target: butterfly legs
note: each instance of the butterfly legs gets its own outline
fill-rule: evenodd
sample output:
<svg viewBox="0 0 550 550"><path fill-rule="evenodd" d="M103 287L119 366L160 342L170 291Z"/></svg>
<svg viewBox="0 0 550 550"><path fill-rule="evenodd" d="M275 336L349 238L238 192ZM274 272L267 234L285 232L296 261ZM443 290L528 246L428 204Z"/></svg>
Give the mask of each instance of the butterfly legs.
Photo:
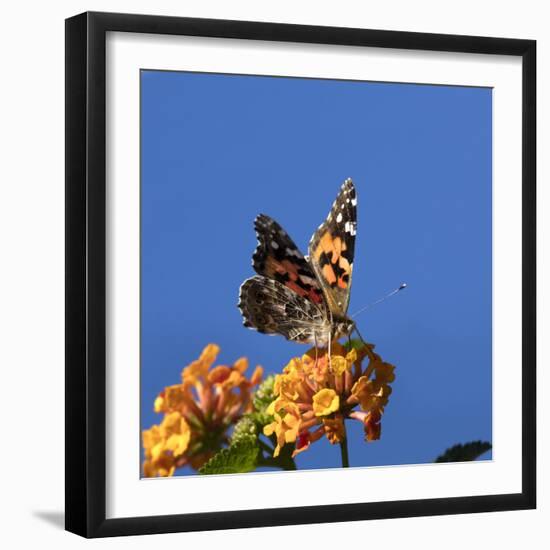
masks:
<svg viewBox="0 0 550 550"><path fill-rule="evenodd" d="M329 370L332 371L331 355L332 339L332 335L329 335L327 352L328 354L328 360Z"/></svg>
<svg viewBox="0 0 550 550"><path fill-rule="evenodd" d="M318 360L318 349L317 336L315 330L314 333L314 338L315 356L315 361L314 365L316 369L317 366Z"/></svg>

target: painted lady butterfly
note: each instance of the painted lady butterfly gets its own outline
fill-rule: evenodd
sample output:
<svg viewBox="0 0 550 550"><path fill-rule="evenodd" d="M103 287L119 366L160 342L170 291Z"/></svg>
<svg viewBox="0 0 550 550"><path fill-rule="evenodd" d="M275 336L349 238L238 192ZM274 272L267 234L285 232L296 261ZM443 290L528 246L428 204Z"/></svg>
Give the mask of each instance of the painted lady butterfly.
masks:
<svg viewBox="0 0 550 550"><path fill-rule="evenodd" d="M276 221L261 213L255 221L258 245L253 255L253 266L258 275L245 280L241 286L238 306L243 316L245 326L267 334L279 334L291 341L325 347L332 341L351 334L355 326L347 314L350 295L356 230L356 212L357 200L355 188L351 179L346 179L325 221L312 236L309 245L309 256L304 257L290 237Z"/></svg>

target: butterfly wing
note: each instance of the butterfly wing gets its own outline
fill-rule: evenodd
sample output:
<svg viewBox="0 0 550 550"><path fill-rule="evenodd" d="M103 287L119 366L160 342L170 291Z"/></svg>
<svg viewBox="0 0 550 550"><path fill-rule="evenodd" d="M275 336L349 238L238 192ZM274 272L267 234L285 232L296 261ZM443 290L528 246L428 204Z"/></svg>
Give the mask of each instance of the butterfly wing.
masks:
<svg viewBox="0 0 550 550"><path fill-rule="evenodd" d="M312 269L294 242L279 224L268 216L261 214L256 218L254 223L258 241L257 247L253 255L253 267L259 275L275 280L302 297L316 304L322 304L324 299L322 290Z"/></svg>
<svg viewBox="0 0 550 550"><path fill-rule="evenodd" d="M255 276L244 281L240 289L238 306L244 319L244 326L255 329L262 333L269 334L280 334L289 340L302 343L325 345L330 329L324 305L318 305L307 298L298 294L288 287L276 280L261 276Z"/></svg>
<svg viewBox="0 0 550 550"><path fill-rule="evenodd" d="M321 284L326 301L334 317L345 318L349 303L357 222L356 214L357 198L355 188L351 179L346 179L324 223L320 225L312 237L309 246L309 260L317 279Z"/></svg>

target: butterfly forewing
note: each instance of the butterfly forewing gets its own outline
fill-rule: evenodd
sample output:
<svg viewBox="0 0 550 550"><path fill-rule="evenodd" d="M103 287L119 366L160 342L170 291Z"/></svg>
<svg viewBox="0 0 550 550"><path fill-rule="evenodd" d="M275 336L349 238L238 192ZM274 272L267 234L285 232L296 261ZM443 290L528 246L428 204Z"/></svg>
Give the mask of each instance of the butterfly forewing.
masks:
<svg viewBox="0 0 550 550"><path fill-rule="evenodd" d="M318 304L323 303L323 294L320 286L312 269L296 245L283 228L273 219L261 213L254 222L258 240L258 244L253 256L253 267L258 274L277 281L300 296Z"/></svg>
<svg viewBox="0 0 550 550"><path fill-rule="evenodd" d="M322 288L328 305L334 317L345 318L349 303L357 225L357 198L355 188L351 179L347 179L343 184L337 197L325 221L312 236L309 246L309 261Z"/></svg>

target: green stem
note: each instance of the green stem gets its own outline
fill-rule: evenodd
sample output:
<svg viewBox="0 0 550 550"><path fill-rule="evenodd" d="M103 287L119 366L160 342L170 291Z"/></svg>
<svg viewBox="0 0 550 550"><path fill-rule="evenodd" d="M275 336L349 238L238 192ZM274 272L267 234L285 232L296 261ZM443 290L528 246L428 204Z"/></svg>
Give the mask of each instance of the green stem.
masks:
<svg viewBox="0 0 550 550"><path fill-rule="evenodd" d="M341 457L342 463L342 467L346 468L349 467L349 459L347 443L347 437L340 442Z"/></svg>
<svg viewBox="0 0 550 550"><path fill-rule="evenodd" d="M341 442L340 443L341 457L342 465L343 468L348 468L349 466L349 458L347 440L347 435L345 426L345 422L344 424L344 436Z"/></svg>

